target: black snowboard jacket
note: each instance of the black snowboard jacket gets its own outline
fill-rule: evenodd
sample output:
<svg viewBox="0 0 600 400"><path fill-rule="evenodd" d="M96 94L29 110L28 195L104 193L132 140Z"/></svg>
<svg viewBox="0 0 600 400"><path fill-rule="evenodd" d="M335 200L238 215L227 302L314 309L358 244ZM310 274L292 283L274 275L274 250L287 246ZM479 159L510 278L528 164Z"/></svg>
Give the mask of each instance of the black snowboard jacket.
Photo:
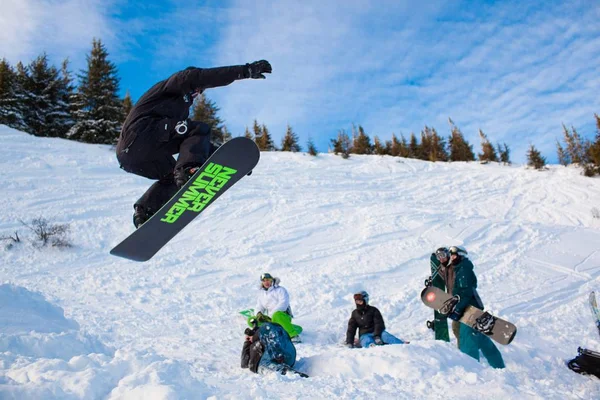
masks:
<svg viewBox="0 0 600 400"><path fill-rule="evenodd" d="M235 80L247 78L246 66L242 65L212 68L200 68L190 67L174 74L167 79L157 83L141 96L132 109L126 119L122 128L118 147L121 151L127 149L136 138L149 131L154 133L153 138L157 138L161 142L167 142L174 135L174 129L178 122L187 120L189 113L189 109L193 102L192 94L197 90L203 91L204 89L229 85ZM160 130L157 137L155 129Z"/></svg>
<svg viewBox="0 0 600 400"><path fill-rule="evenodd" d="M364 309L356 309L353 311L348 323L346 342L353 345L357 327L359 330L359 336L368 333L373 333L374 336L381 336L381 333L385 330L385 326L383 318L379 310L373 306L367 305Z"/></svg>

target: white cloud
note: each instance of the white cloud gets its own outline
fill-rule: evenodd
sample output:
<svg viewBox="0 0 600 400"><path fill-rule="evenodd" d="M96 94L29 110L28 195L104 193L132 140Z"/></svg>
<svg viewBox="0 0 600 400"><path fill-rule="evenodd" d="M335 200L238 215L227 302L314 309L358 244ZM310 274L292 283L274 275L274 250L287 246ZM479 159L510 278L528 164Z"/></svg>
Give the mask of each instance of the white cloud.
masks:
<svg viewBox="0 0 600 400"><path fill-rule="evenodd" d="M395 2L379 2L371 7L365 2L301 2L283 1L270 5L253 3L252 8L242 1L230 9L229 22L218 46L218 61L224 65L265 58L273 63L274 73L265 81L240 83L208 93L221 107L223 116L237 134L255 118L267 125L280 138L288 121L303 138L317 134L332 137L338 128L346 128L353 122L362 124L369 134L388 139L392 133L419 133L425 124L436 127L441 134L448 135L447 118L452 117L478 151L478 128L483 129L493 142L508 142L516 160L522 161L529 142L554 157L554 138L561 135L561 122L578 127L593 125L593 112L600 112L596 71L600 70L600 6L515 3L465 8L444 3L428 3L427 8ZM319 126L324 127L318 132L306 131Z"/></svg>
<svg viewBox="0 0 600 400"><path fill-rule="evenodd" d="M26 64L43 52L47 53L51 59L58 63L63 59L69 57L77 67L82 67L85 59L85 55L91 48L92 37L100 38L106 43L115 42L116 36L107 16L107 11L112 2L96 0L70 0L64 1L40 0L4 0L2 6L2 14L0 14L0 57L4 57L12 63L20 61Z"/></svg>

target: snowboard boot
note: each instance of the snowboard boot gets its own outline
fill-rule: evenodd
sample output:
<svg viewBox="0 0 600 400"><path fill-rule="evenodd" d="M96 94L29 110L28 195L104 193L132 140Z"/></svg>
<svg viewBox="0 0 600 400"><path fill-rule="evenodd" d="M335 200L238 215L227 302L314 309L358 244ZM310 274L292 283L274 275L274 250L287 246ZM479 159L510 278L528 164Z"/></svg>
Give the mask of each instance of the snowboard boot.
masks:
<svg viewBox="0 0 600 400"><path fill-rule="evenodd" d="M143 207L139 205L134 205L133 223L137 230L137 228L138 228L149 219L152 215L152 213L151 213Z"/></svg>
<svg viewBox="0 0 600 400"><path fill-rule="evenodd" d="M186 167L175 169L174 174L174 181L178 188L180 188L186 184L188 180L192 177L197 170L198 170L199 166L190 166Z"/></svg>

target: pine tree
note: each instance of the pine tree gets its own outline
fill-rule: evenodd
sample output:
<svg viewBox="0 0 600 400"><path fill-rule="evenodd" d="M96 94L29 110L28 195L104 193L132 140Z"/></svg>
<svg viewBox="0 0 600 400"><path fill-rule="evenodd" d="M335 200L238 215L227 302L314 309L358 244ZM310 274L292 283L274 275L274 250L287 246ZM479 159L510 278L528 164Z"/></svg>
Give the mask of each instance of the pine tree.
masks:
<svg viewBox="0 0 600 400"><path fill-rule="evenodd" d="M451 126L451 134L449 140L449 147L450 151L449 157L450 161L475 161L475 156L473 152L472 147L465 139L462 133L458 127L456 127L451 119L448 120Z"/></svg>
<svg viewBox="0 0 600 400"><path fill-rule="evenodd" d="M498 157L496 151L494 147L490 142L484 132L479 128L479 135L481 139L482 153L478 154L479 159L482 163L493 162L498 161Z"/></svg>
<svg viewBox="0 0 600 400"><path fill-rule="evenodd" d="M435 129L427 126L421 131L421 143L419 151L419 158L425 160L434 162L439 161L447 161L448 156L445 147L445 143L444 139L440 137Z"/></svg>
<svg viewBox="0 0 600 400"><path fill-rule="evenodd" d="M261 151L262 130L256 119L253 122L253 124L252 133L254 137L254 140L257 145Z"/></svg>
<svg viewBox="0 0 600 400"><path fill-rule="evenodd" d="M562 146L558 140L556 141L557 149L557 156L559 164L566 166L570 164L570 158L568 154Z"/></svg>
<svg viewBox="0 0 600 400"><path fill-rule="evenodd" d="M436 130L432 127L431 146L431 152L430 150L429 160L434 162L437 161L442 161L444 162L448 160L448 154L446 150L446 144L444 139L438 135Z"/></svg>
<svg viewBox="0 0 600 400"><path fill-rule="evenodd" d="M262 134L260 138L260 143L258 147L260 150L265 151L277 151L277 146L276 148L275 143L265 124L263 124L261 128Z"/></svg>
<svg viewBox="0 0 600 400"><path fill-rule="evenodd" d="M287 126L286 133L282 140L281 151L301 152L301 147L298 142L298 136L293 131L289 123Z"/></svg>
<svg viewBox="0 0 600 400"><path fill-rule="evenodd" d="M539 170L543 169L546 164L546 160L545 157L541 156L541 153L535 148L533 144L531 144L527 154L528 166L530 166L534 168Z"/></svg>
<svg viewBox="0 0 600 400"><path fill-rule="evenodd" d="M231 134L226 126L223 126L221 129L221 135L223 142L224 143L232 139L232 134Z"/></svg>
<svg viewBox="0 0 600 400"><path fill-rule="evenodd" d="M18 98L19 90L16 73L5 58L0 61L0 123L18 129L23 129L24 125L23 116Z"/></svg>
<svg viewBox="0 0 600 400"><path fill-rule="evenodd" d="M426 127L421 131L421 142L417 158L423 160L429 160L431 152L432 139L432 135L431 130L428 126L424 126Z"/></svg>
<svg viewBox="0 0 600 400"><path fill-rule="evenodd" d="M255 139L254 135L250 131L248 127L247 126L245 130L244 137L245 137L251 140L255 140Z"/></svg>
<svg viewBox="0 0 600 400"><path fill-rule="evenodd" d="M589 171L587 175L589 176L591 175L600 174L600 118L597 114L593 114L596 120L596 127L597 131L594 142L589 148L589 157L591 165L588 167Z"/></svg>
<svg viewBox="0 0 600 400"><path fill-rule="evenodd" d="M193 107L192 120L200 121L210 126L211 136L211 140L217 143L223 143L226 141L222 131L223 125L223 121L217 114L220 109L215 102L207 98L203 92L195 98Z"/></svg>
<svg viewBox="0 0 600 400"><path fill-rule="evenodd" d="M351 140L347 133L343 130L340 130L336 139L331 139L334 154L341 154L342 158L348 159L349 157L351 146Z"/></svg>
<svg viewBox="0 0 600 400"><path fill-rule="evenodd" d="M39 136L64 137L72 123L69 107L69 99L72 93L71 79L67 68L68 64L67 59L62 64L62 77L56 67L49 65L46 53L39 56L26 67L18 66L18 73L21 86L23 90L21 103L23 119L26 132Z"/></svg>
<svg viewBox="0 0 600 400"><path fill-rule="evenodd" d="M572 163L581 165L585 165L588 161L588 156L589 142L585 142L578 133L574 127L572 127L572 133L570 133L568 129L563 123L563 129L566 146L566 151Z"/></svg>
<svg viewBox="0 0 600 400"><path fill-rule="evenodd" d="M116 143L123 121L123 110L122 103L118 96L119 82L116 66L108 60L108 52L100 40L94 39L92 43L92 50L87 57L87 69L79 74L80 82L77 93L74 97L74 114L75 124L69 131L67 135L70 139L86 142L111 144Z"/></svg>
<svg viewBox="0 0 600 400"><path fill-rule="evenodd" d="M398 150L398 156L406 158L410 157L410 150L408 142L405 137L401 133L401 137ZM415 140L416 142L416 137Z"/></svg>
<svg viewBox="0 0 600 400"><path fill-rule="evenodd" d="M385 155L389 154L388 149L388 147L380 141L380 140L376 135L374 138L373 151L373 153L377 155Z"/></svg>
<svg viewBox="0 0 600 400"><path fill-rule="evenodd" d="M129 91L127 91L122 103L123 107L123 119L126 119L130 112L133 107L133 102L130 95Z"/></svg>
<svg viewBox="0 0 600 400"><path fill-rule="evenodd" d="M61 77L58 86L58 90L56 106L52 114L54 117L52 127L50 128L50 132L56 132L58 137L66 137L68 132L75 122L72 113L72 106L71 102L75 89L70 71L68 69L68 59L65 59L61 66Z"/></svg>
<svg viewBox="0 0 600 400"><path fill-rule="evenodd" d="M390 155L395 157L400 156L401 148L401 142L400 142L395 134L392 134L392 136L390 148Z"/></svg>
<svg viewBox="0 0 600 400"><path fill-rule="evenodd" d="M312 138L309 137L307 144L307 149L308 153L312 156L316 156L318 153L317 149L312 139Z"/></svg>
<svg viewBox="0 0 600 400"><path fill-rule="evenodd" d="M369 136L365 132L362 126L358 125L358 133L354 139L352 145L350 152L354 154L372 154L373 150Z"/></svg>
<svg viewBox="0 0 600 400"><path fill-rule="evenodd" d="M411 133L410 140L408 146L407 158L419 158L420 150L420 146L416 137L414 133Z"/></svg>
<svg viewBox="0 0 600 400"><path fill-rule="evenodd" d="M510 150L506 143L503 143L503 144L502 148L498 142L497 146L497 150L499 157L500 161L505 164L509 164L511 163L510 158Z"/></svg>

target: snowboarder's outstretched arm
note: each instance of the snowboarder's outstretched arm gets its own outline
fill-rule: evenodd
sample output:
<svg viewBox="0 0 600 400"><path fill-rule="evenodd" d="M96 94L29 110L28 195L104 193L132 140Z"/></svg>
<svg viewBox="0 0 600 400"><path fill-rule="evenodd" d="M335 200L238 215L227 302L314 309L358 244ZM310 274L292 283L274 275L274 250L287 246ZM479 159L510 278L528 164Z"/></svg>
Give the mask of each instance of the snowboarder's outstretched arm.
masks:
<svg viewBox="0 0 600 400"><path fill-rule="evenodd" d="M169 93L180 94L184 94L195 91L203 91L204 89L225 86L230 84L236 80L251 78L257 79L264 78L263 73L271 73L272 69L270 64L264 60L260 60L249 64L211 68L203 68L189 67L182 71L173 74L165 83L165 91Z"/></svg>

